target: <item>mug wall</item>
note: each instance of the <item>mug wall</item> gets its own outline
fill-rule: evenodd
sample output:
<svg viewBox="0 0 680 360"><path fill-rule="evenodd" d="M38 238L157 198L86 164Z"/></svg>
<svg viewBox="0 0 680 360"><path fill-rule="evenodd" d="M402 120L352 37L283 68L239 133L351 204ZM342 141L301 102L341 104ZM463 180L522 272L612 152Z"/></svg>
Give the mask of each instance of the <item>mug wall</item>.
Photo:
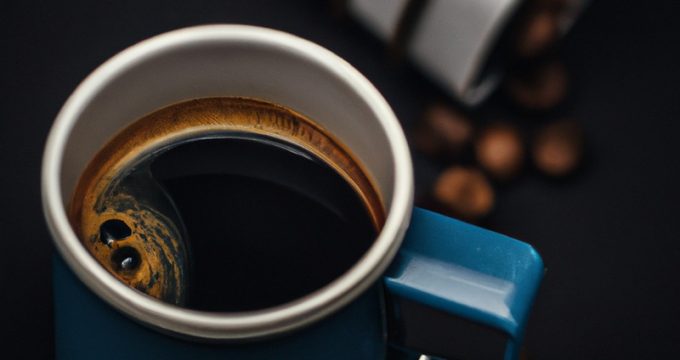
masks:
<svg viewBox="0 0 680 360"><path fill-rule="evenodd" d="M92 87L91 99L78 98L84 104L80 118L71 131L63 157L61 195L67 203L80 175L91 158L113 135L137 119L164 106L193 98L221 96L242 96L256 98L284 105L313 119L337 137L358 157L377 184L385 206L389 208L393 193L396 161L387 131L402 131L394 120L393 129L386 130L379 116L394 116L382 99L371 98L369 91L347 81L347 77L361 76L349 66L339 67L325 58L333 55L326 50L306 42L305 46L316 47L314 59L307 53L291 51L279 37L284 37L286 41L300 41L286 34L272 32L274 36L259 36L249 33L245 36L232 32L227 34L217 29L206 29L207 35L190 43L182 40L186 33L176 32L155 39L151 48L147 43L142 57L139 45L126 50L94 73L82 86Z"/></svg>

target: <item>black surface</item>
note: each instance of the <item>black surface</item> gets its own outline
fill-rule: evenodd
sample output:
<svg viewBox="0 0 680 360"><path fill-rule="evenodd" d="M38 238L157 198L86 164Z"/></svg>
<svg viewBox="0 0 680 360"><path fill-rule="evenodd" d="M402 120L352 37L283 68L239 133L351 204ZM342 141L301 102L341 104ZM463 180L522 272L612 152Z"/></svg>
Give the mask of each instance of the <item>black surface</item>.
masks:
<svg viewBox="0 0 680 360"><path fill-rule="evenodd" d="M387 296L387 311L388 337L397 349L408 349L430 355L447 359L482 360L495 360L502 359L506 351L509 336L500 330L476 323L440 310L397 296Z"/></svg>
<svg viewBox="0 0 680 360"><path fill-rule="evenodd" d="M572 78L573 92L563 111L585 122L589 156L587 168L566 182L552 182L530 173L501 191L497 210L485 225L534 244L543 255L549 270L528 329L527 347L530 359L670 358L680 352L680 295L680 264L678 162L675 157L680 115L678 38L680 2L653 2L594 1L565 43L563 54ZM247 1L175 2L170 1L73 3L59 2L4 2L0 11L0 87L2 103L0 110L0 244L0 327L3 356L14 353L27 358L46 358L52 355L50 268L51 244L40 209L39 170L42 147L53 118L76 85L99 64L127 46L153 35L180 27L204 23L231 22L265 25L297 34L329 48L353 64L379 88L407 128L431 99L442 94L413 70L386 66L386 54L376 41L353 24L333 20L324 1ZM436 175L437 167L416 153L417 186L421 193Z"/></svg>

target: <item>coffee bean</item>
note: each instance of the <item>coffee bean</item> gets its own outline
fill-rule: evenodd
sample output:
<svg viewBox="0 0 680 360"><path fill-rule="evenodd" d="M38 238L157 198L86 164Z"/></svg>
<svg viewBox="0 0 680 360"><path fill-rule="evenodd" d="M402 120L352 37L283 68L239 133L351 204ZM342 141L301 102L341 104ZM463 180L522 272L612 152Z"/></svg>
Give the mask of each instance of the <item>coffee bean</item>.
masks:
<svg viewBox="0 0 680 360"><path fill-rule="evenodd" d="M560 34L558 14L545 7L534 7L529 10L524 19L518 25L514 46L515 52L519 57L526 58L537 56L546 50L558 40Z"/></svg>
<svg viewBox="0 0 680 360"><path fill-rule="evenodd" d="M415 147L424 153L430 155L438 155L440 154L455 155L463 150L471 141L473 130L470 120L464 115L450 107L442 104L436 104L429 107L425 112L423 117L412 135L412 141Z"/></svg>
<svg viewBox="0 0 680 360"><path fill-rule="evenodd" d="M568 86L568 82L566 70L560 62L553 61L551 62L543 63L523 71L519 71L509 76L506 82L506 89L511 99L519 105L527 109L534 110L547 110L557 105L562 101L566 94Z"/></svg>
<svg viewBox="0 0 680 360"><path fill-rule="evenodd" d="M519 131L511 125L506 123L495 123L482 130L475 143L475 149L477 161L486 171L499 180L508 180L517 174L523 163L524 153L524 145Z"/></svg>
<svg viewBox="0 0 680 360"><path fill-rule="evenodd" d="M579 164L582 157L583 149L583 132L580 125L576 122L571 120L564 120L549 124L539 130L533 142L532 156L537 168L548 175L557 177L567 175L576 169Z"/></svg>
<svg viewBox="0 0 680 360"><path fill-rule="evenodd" d="M468 220L474 220L482 217L486 215L492 210L494 203L494 190L483 173L477 169L454 166L445 170L436 181L434 186L433 193L435 200L453 215Z"/></svg>

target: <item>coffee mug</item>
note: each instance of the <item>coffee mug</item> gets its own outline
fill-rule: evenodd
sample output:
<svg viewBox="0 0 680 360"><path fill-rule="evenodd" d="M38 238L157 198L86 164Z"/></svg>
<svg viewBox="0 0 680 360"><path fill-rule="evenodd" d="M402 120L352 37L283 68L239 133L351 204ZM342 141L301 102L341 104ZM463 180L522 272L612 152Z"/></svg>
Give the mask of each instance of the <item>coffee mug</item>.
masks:
<svg viewBox="0 0 680 360"><path fill-rule="evenodd" d="M55 257L53 272L56 350L57 358L89 359L128 358L254 359L277 358L352 359L413 358L422 354L463 359L492 358L517 359L528 314L543 274L543 262L531 245L425 210L413 208L413 175L410 154L402 129L385 99L356 69L329 51L303 39L274 30L242 25L211 25L183 29L160 35L128 48L99 67L79 85L58 114L47 141L42 168L42 193L45 216L60 257ZM191 310L164 303L125 286L110 274L87 251L68 222L67 207L78 180L90 160L112 136L142 116L167 105L190 99L227 96L249 97L283 105L311 118L350 149L373 179L387 215L376 240L356 264L330 284L286 304L253 311L221 313Z"/></svg>

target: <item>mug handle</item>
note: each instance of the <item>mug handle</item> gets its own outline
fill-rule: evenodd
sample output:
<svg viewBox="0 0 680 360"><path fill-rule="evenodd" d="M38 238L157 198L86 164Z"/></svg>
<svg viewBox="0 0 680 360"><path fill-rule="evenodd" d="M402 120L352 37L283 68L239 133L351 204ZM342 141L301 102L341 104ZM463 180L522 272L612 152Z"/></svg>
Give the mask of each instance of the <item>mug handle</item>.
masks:
<svg viewBox="0 0 680 360"><path fill-rule="evenodd" d="M418 354L455 359L501 359L512 360L518 357L529 312L544 272L543 262L539 254L529 244L426 210L415 208L402 247L384 277L387 304L388 340L395 358L417 358Z"/></svg>

